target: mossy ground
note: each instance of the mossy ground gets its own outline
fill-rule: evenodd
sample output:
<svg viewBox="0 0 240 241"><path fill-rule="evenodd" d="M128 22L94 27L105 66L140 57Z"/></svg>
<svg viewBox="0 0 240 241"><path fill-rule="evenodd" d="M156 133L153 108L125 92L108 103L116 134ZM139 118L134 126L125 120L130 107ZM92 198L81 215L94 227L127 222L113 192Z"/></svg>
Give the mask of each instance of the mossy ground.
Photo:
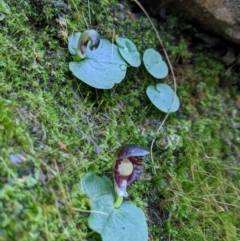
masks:
<svg viewBox="0 0 240 241"><path fill-rule="evenodd" d="M145 94L145 87L156 82L142 67L138 69L129 69L126 78L111 90L106 91L92 89L74 78L68 69L68 64L71 59L67 49L67 36L74 31L81 31L90 27L97 29L103 38L112 39L114 33L128 37L136 44L141 53L148 47L160 49L154 33L146 19L142 18L135 20L130 16L121 20L122 16L117 16L116 5L111 1L82 1L69 0L68 5L60 1L18 1L10 0L0 10L5 16L0 22L0 178L0 241L15 240L99 240L98 236L87 227L88 207L84 196L79 189L79 181L89 171L111 177L112 160L117 148L124 143L134 143L148 149L164 116L151 105ZM147 160L143 179L129 188L130 200L145 211L149 226L149 240L240 240L240 208L239 135L239 113L240 99L236 81L239 77L239 72L232 70L231 75L226 74L228 69L221 61L220 54L199 44L193 47L191 40L182 36L180 41L175 42L181 34L174 27L175 18L171 17L166 25L160 28L165 45L172 59L178 83L178 92L181 102L181 111L171 115L158 135L153 150L153 161ZM171 75L163 81L172 84ZM122 12L127 13L126 7Z"/></svg>

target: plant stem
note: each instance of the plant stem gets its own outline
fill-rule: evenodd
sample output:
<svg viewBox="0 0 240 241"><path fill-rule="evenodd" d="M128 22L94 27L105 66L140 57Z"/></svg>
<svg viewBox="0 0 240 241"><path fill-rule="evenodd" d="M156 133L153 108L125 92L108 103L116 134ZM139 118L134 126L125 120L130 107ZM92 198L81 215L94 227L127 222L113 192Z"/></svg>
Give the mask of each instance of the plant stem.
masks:
<svg viewBox="0 0 240 241"><path fill-rule="evenodd" d="M80 62L82 59L78 54L74 56L73 55L73 60L76 62Z"/></svg>
<svg viewBox="0 0 240 241"><path fill-rule="evenodd" d="M114 205L115 208L119 208L121 205L123 201L123 196L117 195L115 200Z"/></svg>

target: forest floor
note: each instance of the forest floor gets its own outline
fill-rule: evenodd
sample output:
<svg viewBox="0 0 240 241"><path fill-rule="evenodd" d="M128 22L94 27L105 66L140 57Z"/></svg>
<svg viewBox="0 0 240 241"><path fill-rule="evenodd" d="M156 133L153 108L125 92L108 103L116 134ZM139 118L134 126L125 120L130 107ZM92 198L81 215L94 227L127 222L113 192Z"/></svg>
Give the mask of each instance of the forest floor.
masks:
<svg viewBox="0 0 240 241"><path fill-rule="evenodd" d="M90 171L112 178L112 163L116 150L125 143L132 143L149 150L153 139L156 138L153 148L152 157L145 158L145 171L140 181L130 187L128 200L144 210L149 229L149 240L190 240L203 241L207 240L236 241L240 239L240 167L240 124L239 61L227 66L223 59L228 50L224 41L201 32L193 26L170 14L162 23L154 21L167 51L175 72L181 106L178 112L170 114L162 129L156 133L165 116L151 104L146 94L147 85L163 82L173 86L173 79L171 74L165 79L156 81L144 69L143 64L138 68L128 68L126 78L110 90L97 90L76 79L67 67L72 58L68 51L67 37L74 32L81 32L86 29L93 28L99 32L101 37L111 40L115 34L129 38L135 43L142 56L145 48L154 48L161 52L161 47L147 18L133 16L127 6L117 4L115 0L107 1L82 1L70 0L67 4L61 1L47 0L17 0L5 1L1 0L0 5L0 211L0 241L55 240L101 240L98 234L89 229L87 220L89 211L85 195L80 191L79 183L86 173Z"/></svg>

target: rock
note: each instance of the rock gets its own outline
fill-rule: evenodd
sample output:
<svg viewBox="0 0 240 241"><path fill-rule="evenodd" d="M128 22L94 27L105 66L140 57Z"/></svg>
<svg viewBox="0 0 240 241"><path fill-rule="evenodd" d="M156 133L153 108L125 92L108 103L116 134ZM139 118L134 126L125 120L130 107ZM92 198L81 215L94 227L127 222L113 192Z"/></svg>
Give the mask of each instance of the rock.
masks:
<svg viewBox="0 0 240 241"><path fill-rule="evenodd" d="M171 11L172 11L176 14L181 15L191 20L196 20L196 22L206 29L211 31L221 36L230 41L235 43L240 44L240 0L177 0L155 1L157 0L148 1L148 5L145 5L143 0L142 1L143 5L147 7L147 9L154 12L154 14L160 14L162 8L167 7Z"/></svg>
<svg viewBox="0 0 240 241"><path fill-rule="evenodd" d="M229 47L228 46L227 52L223 57L222 59L224 63L228 66L232 65L235 61L236 59L236 57L233 49Z"/></svg>

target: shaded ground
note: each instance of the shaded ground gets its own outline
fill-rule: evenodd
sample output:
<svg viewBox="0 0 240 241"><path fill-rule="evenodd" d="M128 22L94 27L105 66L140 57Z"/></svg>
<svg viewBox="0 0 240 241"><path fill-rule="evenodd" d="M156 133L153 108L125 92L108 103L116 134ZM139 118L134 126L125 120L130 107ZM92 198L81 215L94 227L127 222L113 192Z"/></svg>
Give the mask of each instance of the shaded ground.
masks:
<svg viewBox="0 0 240 241"><path fill-rule="evenodd" d="M146 87L156 81L147 74L142 67L138 69L128 69L126 80L109 91L95 90L75 79L68 69L68 64L71 59L67 50L67 36L74 31L81 31L89 27L96 28L102 37L111 39L114 33L131 38L141 53L148 47L160 49L156 36L145 18L136 19L129 16L128 8L111 4L105 1L78 2L73 0L67 3L52 1L17 1L11 0L2 12L4 16L0 23L0 114L0 240L100 240L87 226L88 208L84 195L79 190L79 181L89 171L111 177L112 159L117 148L124 143L134 143L148 149L164 116L151 105L145 94ZM179 112L171 115L157 137L153 152L153 162L146 160L145 172L141 181L130 187L130 200L144 210L149 226L149 240L239 240L240 234L239 226L240 198L239 183L240 179L239 166L239 117L240 98L239 93L239 63L235 62L228 66L222 59L227 51L221 42L200 32L190 25L181 21L174 16L169 16L159 27L159 31L172 61L178 82L178 94L181 101L181 108ZM163 82L173 84L170 74ZM115 14L122 11L122 15Z"/></svg>

